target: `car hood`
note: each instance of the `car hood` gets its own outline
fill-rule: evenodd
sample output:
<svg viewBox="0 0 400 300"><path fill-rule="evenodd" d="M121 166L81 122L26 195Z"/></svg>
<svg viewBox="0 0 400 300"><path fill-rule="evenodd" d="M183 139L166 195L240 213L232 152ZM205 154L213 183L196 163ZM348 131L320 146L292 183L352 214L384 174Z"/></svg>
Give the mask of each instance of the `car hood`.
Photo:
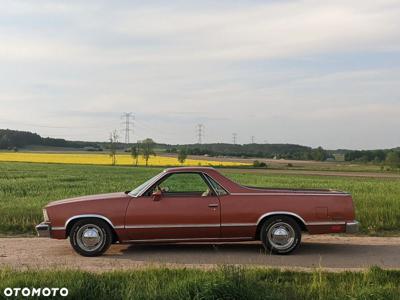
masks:
<svg viewBox="0 0 400 300"><path fill-rule="evenodd" d="M47 204L46 207L49 207L63 204L79 202L96 201L107 200L126 197L127 195L123 192L118 192L116 193L99 194L95 195L83 196L54 201Z"/></svg>

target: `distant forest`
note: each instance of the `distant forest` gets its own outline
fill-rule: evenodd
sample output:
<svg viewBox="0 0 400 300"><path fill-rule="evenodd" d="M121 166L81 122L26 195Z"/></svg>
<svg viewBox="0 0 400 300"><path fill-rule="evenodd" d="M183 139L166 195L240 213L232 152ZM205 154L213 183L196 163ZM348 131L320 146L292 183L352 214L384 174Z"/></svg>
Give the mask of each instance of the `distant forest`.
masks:
<svg viewBox="0 0 400 300"><path fill-rule="evenodd" d="M348 150L344 149L336 150L325 150L321 147L315 148L293 144L260 144L254 143L241 145L237 144L219 143L214 143L210 144L194 144L180 145L158 144L155 146L159 149L163 149L168 153L178 153L181 149L185 149L188 155L194 155L224 156L243 157L253 157L266 158L287 159L324 161L328 159L334 160L334 154L339 154L344 155L345 161L371 162L380 163L389 160L396 160L400 155L400 148L380 150ZM44 138L35 133L24 131L19 131L7 129L0 129L0 149L16 150L33 145L40 146L71 148L92 151L100 151L109 147L108 142L95 142L73 141L55 138ZM116 148L123 150L132 146L128 146L122 143L118 143Z"/></svg>
<svg viewBox="0 0 400 300"><path fill-rule="evenodd" d="M39 135L35 133L24 131L19 131L7 129L0 129L0 149L16 150L19 148L23 148L32 145L48 146L57 147L75 148L94 147L99 147L97 143L89 142L73 141L69 141L64 139L52 138L44 138Z"/></svg>
<svg viewBox="0 0 400 300"><path fill-rule="evenodd" d="M285 159L308 160L312 160L323 161L329 158L333 158L333 156L327 151L320 147L313 149L310 147L292 144L256 144L256 143L240 145L236 144L218 143L214 143L212 144L204 144L174 145L167 146L167 152L173 153L177 153L181 148L185 148L188 154L193 155L227 156L244 157L251 157Z"/></svg>
<svg viewBox="0 0 400 300"><path fill-rule="evenodd" d="M357 150L349 151L345 154L344 159L345 157L345 161L366 162L370 162L379 163L390 160L396 159L398 158L395 158L400 156L400 151L399 147L394 149L378 150Z"/></svg>

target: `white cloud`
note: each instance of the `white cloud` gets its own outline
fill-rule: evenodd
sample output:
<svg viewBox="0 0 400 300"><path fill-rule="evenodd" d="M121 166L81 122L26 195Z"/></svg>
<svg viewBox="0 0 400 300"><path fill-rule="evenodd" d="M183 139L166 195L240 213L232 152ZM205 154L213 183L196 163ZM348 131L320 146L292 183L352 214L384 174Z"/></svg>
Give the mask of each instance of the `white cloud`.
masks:
<svg viewBox="0 0 400 300"><path fill-rule="evenodd" d="M157 130L145 126L136 132L140 135L152 134L154 138L167 142L190 142L194 140L194 125L198 122L206 123L207 140L214 141L224 139L230 141L231 131L237 131L246 143L246 136L256 135L262 140L343 147L378 147L382 142L381 138L355 142L350 137L357 133L346 130L348 126L373 116L379 119L376 130L380 136L393 133L388 124L400 125L394 115L400 111L396 102L400 102L397 85L400 78L399 58L400 42L400 6L397 1L341 1L329 2L313 1L239 2L187 2L183 3L167 2L149 4L125 2L89 1L7 1L0 13L0 118L16 127L21 116L29 118L32 124L66 126L72 122L77 126L88 127L87 131L70 133L83 139L104 139L113 127L119 127L118 111L132 111ZM320 134L334 129L344 134L344 139L337 138L336 144ZM347 57L350 64L337 66L331 60L333 56ZM69 131L48 128L47 132L58 136ZM387 138L384 146L396 146L400 141ZM362 56L357 66L351 66L351 57ZM385 52L393 58L393 63L389 64L382 58ZM188 116L183 112L198 112ZM74 115L70 111L82 112Z"/></svg>
<svg viewBox="0 0 400 300"><path fill-rule="evenodd" d="M387 1L338 1L329 4L319 1L295 1L269 4L243 5L231 8L229 6L212 11L208 9L199 10L181 9L174 7L149 8L133 6L129 8L113 5L112 8L90 2L75 4L44 2L38 6L34 3L17 4L18 9L12 9L11 17L21 10L31 15L37 13L60 16L70 28L61 28L60 36L42 36L42 32L27 31L28 37L21 32L17 37L0 36L0 49L3 59L55 59L67 63L73 61L80 62L112 63L165 62L210 60L220 61L266 59L296 57L334 51L344 52L348 51L399 50L399 45L400 7L392 5ZM133 39L133 43L117 42L125 39ZM118 37L115 43L107 43L114 36ZM7 9L1 13L6 16L11 14Z"/></svg>

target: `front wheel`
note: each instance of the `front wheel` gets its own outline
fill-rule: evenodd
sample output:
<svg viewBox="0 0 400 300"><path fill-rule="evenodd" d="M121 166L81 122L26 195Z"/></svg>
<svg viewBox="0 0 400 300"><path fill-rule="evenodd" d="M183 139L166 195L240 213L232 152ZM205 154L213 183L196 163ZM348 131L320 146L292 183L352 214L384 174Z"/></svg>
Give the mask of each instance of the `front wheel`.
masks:
<svg viewBox="0 0 400 300"><path fill-rule="evenodd" d="M265 248L269 251L275 254L288 254L295 250L300 244L301 240L301 230L298 224L293 218L285 216L277 216L266 220L261 229L261 240Z"/></svg>
<svg viewBox="0 0 400 300"><path fill-rule="evenodd" d="M102 220L94 219L84 219L75 223L71 229L70 234L70 242L74 250L80 255L89 257L98 256L102 255L110 246L112 241L112 233L110 227L107 223Z"/></svg>

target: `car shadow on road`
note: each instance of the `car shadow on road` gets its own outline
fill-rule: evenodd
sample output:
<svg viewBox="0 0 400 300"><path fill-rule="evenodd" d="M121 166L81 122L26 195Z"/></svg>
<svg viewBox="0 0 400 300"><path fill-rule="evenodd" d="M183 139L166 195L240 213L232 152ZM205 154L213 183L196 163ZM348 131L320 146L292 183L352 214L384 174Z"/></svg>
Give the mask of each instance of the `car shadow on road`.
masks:
<svg viewBox="0 0 400 300"><path fill-rule="evenodd" d="M299 249L290 255L272 255L264 249L260 243L201 244L186 244L132 245L124 246L118 251L111 251L106 255L113 258L134 260L151 263L171 263L194 264L250 264L281 265L285 262L285 265L307 266L317 266L323 262L324 266L337 266L341 264L345 264L350 267L362 267L366 265L384 265L386 260L391 260L396 259L400 267L400 247L396 245L362 245L331 243L320 243L306 242L301 245Z"/></svg>

